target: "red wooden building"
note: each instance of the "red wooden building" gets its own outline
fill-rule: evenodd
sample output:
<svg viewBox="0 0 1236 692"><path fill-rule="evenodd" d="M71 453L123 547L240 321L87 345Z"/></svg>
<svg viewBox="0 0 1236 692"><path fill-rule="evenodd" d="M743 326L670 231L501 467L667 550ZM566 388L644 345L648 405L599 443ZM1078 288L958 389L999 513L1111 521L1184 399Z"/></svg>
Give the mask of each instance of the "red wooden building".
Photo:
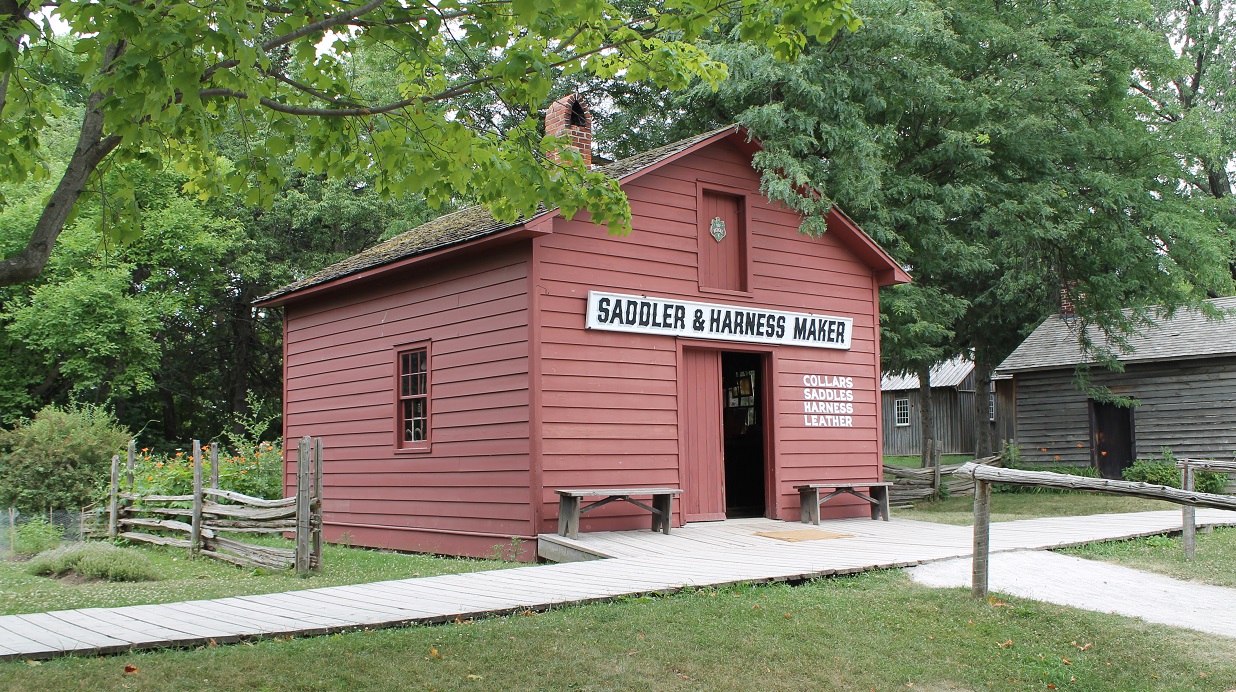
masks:
<svg viewBox="0 0 1236 692"><path fill-rule="evenodd" d="M830 213L825 237L814 239L798 233L799 215L763 198L750 158L759 145L729 126L598 168L619 181L631 201L634 232L617 238L586 220L568 219L552 210L518 223L497 222L481 207L450 213L263 298L261 304L285 310L285 437L322 436L326 445L324 527L329 540L347 533L355 544L451 554L486 555L515 536L527 542L556 529L558 488L682 487L672 523L752 516L798 520L797 483L880 480L878 287L910 279L891 258L838 210ZM591 139L587 110L569 96L551 107L547 126L572 134L587 156ZM584 516L581 531L647 528L649 516L622 502ZM824 505L825 516L866 516L868 507L841 502Z"/></svg>

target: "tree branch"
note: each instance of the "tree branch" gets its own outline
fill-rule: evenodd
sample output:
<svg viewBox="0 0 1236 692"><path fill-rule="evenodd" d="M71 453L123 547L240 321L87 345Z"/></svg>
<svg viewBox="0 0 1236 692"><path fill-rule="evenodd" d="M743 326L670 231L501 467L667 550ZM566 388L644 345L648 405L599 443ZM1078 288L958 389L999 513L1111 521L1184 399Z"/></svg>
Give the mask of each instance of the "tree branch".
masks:
<svg viewBox="0 0 1236 692"><path fill-rule="evenodd" d="M104 115L98 107L104 96L97 92L91 95L83 122L78 144L61 179L36 224L27 247L17 255L0 261L0 286L12 285L38 277L49 258L53 245L62 231L70 213L83 191L88 180L99 165L121 142L120 136L102 136Z"/></svg>
<svg viewBox="0 0 1236 692"><path fill-rule="evenodd" d="M12 285L36 278L40 275L69 216L91 176L105 158L121 144L121 136L103 136L104 116L100 106L106 95L95 91L88 99L78 142L61 179L46 205L32 232L27 247L18 255L0 260L0 286ZM124 48L119 45L111 45L105 52L103 64L106 70Z"/></svg>
<svg viewBox="0 0 1236 692"><path fill-rule="evenodd" d="M337 14L283 35L271 39L261 44L261 48L266 51L285 45L305 36L316 33L325 31L329 29L346 23L373 11L385 4L386 0L370 0L372 1L351 11Z"/></svg>

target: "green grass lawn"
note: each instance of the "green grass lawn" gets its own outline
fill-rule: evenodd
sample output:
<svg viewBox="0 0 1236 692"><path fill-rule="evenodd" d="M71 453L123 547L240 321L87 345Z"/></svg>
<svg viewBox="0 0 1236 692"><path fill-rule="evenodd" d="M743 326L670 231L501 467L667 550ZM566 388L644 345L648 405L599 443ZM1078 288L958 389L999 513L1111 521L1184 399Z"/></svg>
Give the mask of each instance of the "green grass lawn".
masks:
<svg viewBox="0 0 1236 692"><path fill-rule="evenodd" d="M912 584L901 572L891 571L822 580L792 587L785 585L708 589L459 624L423 627L98 658L65 658L32 665L23 662L0 664L0 689L131 690L284 689L309 690L427 689L589 690L642 689L669 690L905 690L1110 690L1224 690L1236 686L1236 641L1141 623L1130 619L1016 599L974 600L964 590L934 590Z"/></svg>
<svg viewBox="0 0 1236 692"><path fill-rule="evenodd" d="M1179 509L1178 505L1166 502L1110 495L1076 492L1058 493L993 493L991 497L991 520L997 522L1044 517L1084 515ZM932 502L920 502L912 509L893 509L894 517L958 525L971 525L973 520L973 496L958 496Z"/></svg>
<svg viewBox="0 0 1236 692"><path fill-rule="evenodd" d="M154 582L115 583L100 581L78 583L27 574L24 562L0 561L0 615L93 607L109 607L257 594L329 586L483 570L514 566L512 562L451 558L325 545L323 569L306 578L300 578L290 571L278 572L244 569L208 558L188 559L186 550L147 546L137 548L149 557L163 578ZM255 542L292 547L291 542L270 538Z"/></svg>
<svg viewBox="0 0 1236 692"><path fill-rule="evenodd" d="M905 456L886 456L883 457L883 464L915 468L921 468L921 458L919 455ZM958 464L973 460L973 455L942 455L942 465L946 465Z"/></svg>
<svg viewBox="0 0 1236 692"><path fill-rule="evenodd" d="M1184 560L1181 537L1155 536L1129 540L1094 544L1061 550L1060 552L1085 558L1111 562L1138 569L1164 574L1178 579L1193 580L1221 586L1236 587L1236 527L1216 527L1212 533L1198 533L1195 560L1189 561Z"/></svg>

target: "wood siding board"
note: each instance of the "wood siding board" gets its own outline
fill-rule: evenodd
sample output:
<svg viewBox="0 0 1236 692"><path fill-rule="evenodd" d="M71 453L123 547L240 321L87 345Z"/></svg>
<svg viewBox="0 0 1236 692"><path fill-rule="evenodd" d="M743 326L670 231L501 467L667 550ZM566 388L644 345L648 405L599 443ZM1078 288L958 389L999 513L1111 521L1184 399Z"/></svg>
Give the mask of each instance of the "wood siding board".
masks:
<svg viewBox="0 0 1236 692"><path fill-rule="evenodd" d="M528 276L530 253L527 243L473 258L467 265L435 268L394 281L368 284L321 296L330 305L326 310L316 301L296 301L287 307L285 434L290 438L304 434L324 437L327 450L325 520L328 525L359 521L375 528L365 533L377 544L397 544L404 531L417 528L445 531L496 531L520 536L534 533L529 454ZM398 347L421 340L430 343L430 452L407 454L396 451L392 384Z"/></svg>

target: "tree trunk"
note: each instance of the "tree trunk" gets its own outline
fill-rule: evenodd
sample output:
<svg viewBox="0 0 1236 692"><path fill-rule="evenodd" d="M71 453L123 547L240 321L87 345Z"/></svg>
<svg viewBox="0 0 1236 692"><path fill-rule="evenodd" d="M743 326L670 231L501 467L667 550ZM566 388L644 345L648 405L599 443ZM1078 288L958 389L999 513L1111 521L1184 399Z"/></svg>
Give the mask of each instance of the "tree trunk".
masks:
<svg viewBox="0 0 1236 692"><path fill-rule="evenodd" d="M100 107L106 95L95 92L88 98L77 145L60 180L37 221L26 248L17 255L0 260L0 286L14 285L37 278L41 273L70 214L91 176L102 162L121 142L120 136L104 136L104 114ZM103 65L108 66L123 51L123 47L114 45L105 50Z"/></svg>
<svg viewBox="0 0 1236 692"><path fill-rule="evenodd" d="M919 395L921 434L921 466L925 468L931 466L934 462L934 457L931 453L931 448L935 445L927 444L935 439L934 416L930 377L930 367L920 368L917 374L919 381Z"/></svg>
<svg viewBox="0 0 1236 692"><path fill-rule="evenodd" d="M984 356L981 347L976 348L974 373L975 377L974 415L975 435L975 459L986 458L992 454L994 425L990 415L991 382L992 366Z"/></svg>
<svg viewBox="0 0 1236 692"><path fill-rule="evenodd" d="M229 408L233 415L232 432L238 435L244 435L245 431L238 418L248 414L248 395L254 350L258 347L251 305L254 291L248 286L243 286L236 294L231 310L232 358L226 366L229 396Z"/></svg>

